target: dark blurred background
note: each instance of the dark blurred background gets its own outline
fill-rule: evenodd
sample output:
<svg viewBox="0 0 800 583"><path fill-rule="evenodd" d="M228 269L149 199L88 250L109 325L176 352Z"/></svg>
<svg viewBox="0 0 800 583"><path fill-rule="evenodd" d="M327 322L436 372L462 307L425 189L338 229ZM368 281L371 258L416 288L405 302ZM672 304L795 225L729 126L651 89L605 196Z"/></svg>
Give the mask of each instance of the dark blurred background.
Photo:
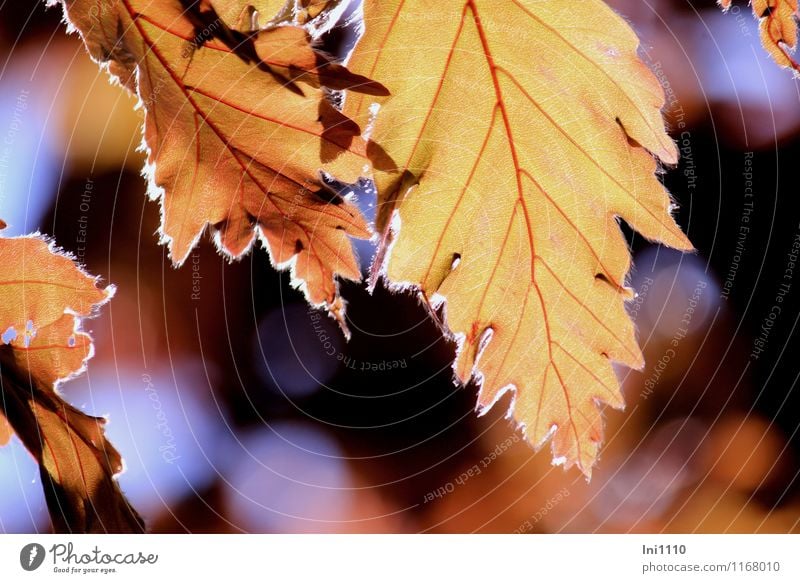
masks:
<svg viewBox="0 0 800 583"><path fill-rule="evenodd" d="M535 454L506 417L507 397L484 417L475 416L476 387L454 385L450 367L455 351L412 294L393 295L379 286L371 296L361 284L343 284L353 338L347 343L331 320L310 308L260 249L230 265L205 238L181 270L173 270L158 240L159 205L145 200L138 112L133 98L107 82L74 36L65 36L59 7L47 10L41 2L0 2L0 133L7 148L0 162L0 214L12 235L41 230L117 289L116 298L85 326L95 334L96 354L86 375L62 387L67 400L89 412L110 416L109 435L127 462L120 484L155 532L785 532L800 530L799 341L800 271L792 244L800 234L797 163L800 146L800 92L792 73L774 66L759 44L757 24L743 2L724 15L711 2L614 0L611 4L630 21L642 39L642 56L658 74L667 95L666 119L682 152L682 163L663 177L679 206L678 219L698 249L696 254L684 255L650 245L630 233L636 264L630 283L640 294L630 307L649 366L642 373L619 369L629 407L623 412L606 410L607 440L590 484L576 471L551 466L549 447ZM49 531L36 465L16 440L0 451L0 532ZM365 268L372 252L368 242L358 245ZM373 203L364 192L360 202L368 212Z"/></svg>

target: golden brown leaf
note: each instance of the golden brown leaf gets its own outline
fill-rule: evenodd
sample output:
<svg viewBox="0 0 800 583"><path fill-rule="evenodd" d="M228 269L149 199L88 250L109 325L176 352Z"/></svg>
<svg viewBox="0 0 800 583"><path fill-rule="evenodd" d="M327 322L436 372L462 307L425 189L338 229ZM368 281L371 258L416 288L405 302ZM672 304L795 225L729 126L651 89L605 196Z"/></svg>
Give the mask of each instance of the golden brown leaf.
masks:
<svg viewBox="0 0 800 583"><path fill-rule="evenodd" d="M7 421L4 415L0 414L0 446L5 445L9 442L13 434L13 431Z"/></svg>
<svg viewBox="0 0 800 583"><path fill-rule="evenodd" d="M297 0L297 8L296 8L300 22L307 22L317 17L326 10L330 10L332 6L338 5L340 3L335 0Z"/></svg>
<svg viewBox="0 0 800 583"><path fill-rule="evenodd" d="M0 279L0 327L8 343L0 343L0 378L2 393L0 422L8 421L25 446L38 461L49 510L56 530L60 532L141 532L144 528L141 520L120 491L114 476L122 470L122 459L103 434L104 419L89 416L67 404L56 391L57 384L82 371L92 352L91 338L79 329L80 319L111 298L113 288L100 289L96 281L77 268L70 258L54 251L47 241L39 237L0 238L0 265L4 266Z"/></svg>
<svg viewBox="0 0 800 583"><path fill-rule="evenodd" d="M344 112L363 125L374 117L370 136L400 165L392 172L375 172L380 205L378 224L387 261L377 263L391 283L417 286L433 306L445 301L447 324L460 343L455 372L464 382L475 374L481 382L479 407L488 408L513 387L515 416L537 448L552 436L555 460L590 473L603 435L599 403L624 406L612 362L638 368L644 363L623 303L632 293L624 287L631 257L616 218L620 217L646 237L684 250L692 247L670 216L671 200L655 176L655 156L667 163L677 162L677 148L665 132L660 111L665 97L656 79L637 56L638 39L626 23L599 0L567 3L527 0L380 0L365 0L365 33L347 66L354 72L382 81L391 93L374 116L373 99L350 94Z"/></svg>
<svg viewBox="0 0 800 583"><path fill-rule="evenodd" d="M105 66L125 86L139 96L145 113L145 145L148 151L150 195L162 202L162 240L167 242L174 262L181 265L208 224L220 248L234 258L242 256L259 236L278 266L290 265L295 279L314 304L338 305L335 275L357 280L360 276L349 237L369 237L369 229L355 205L327 188L318 171L324 159L341 180L353 183L362 173L368 157L353 146L360 129L327 102L320 85L384 95L385 87L350 73L313 49L308 32L297 26L285 26L248 33L230 27L219 18L211 0L63 0L66 18L80 33L93 58Z"/></svg>
<svg viewBox="0 0 800 583"><path fill-rule="evenodd" d="M340 0L208 0L222 20L233 29L245 32L251 32L278 24L290 24L301 26L313 23L315 30L332 26L338 17L337 9L345 7Z"/></svg>
<svg viewBox="0 0 800 583"><path fill-rule="evenodd" d="M756 18L759 22L759 35L763 46L774 60L781 66L800 71L800 65L793 59L792 54L797 46L798 35L797 26L798 4L797 0L751 0L752 9ZM732 0L718 0L721 7L726 11L731 7Z"/></svg>
<svg viewBox="0 0 800 583"><path fill-rule="evenodd" d="M274 20L284 22L289 18L289 3L284 0L209 0L210 4L223 22L232 29L247 33L256 31Z"/></svg>

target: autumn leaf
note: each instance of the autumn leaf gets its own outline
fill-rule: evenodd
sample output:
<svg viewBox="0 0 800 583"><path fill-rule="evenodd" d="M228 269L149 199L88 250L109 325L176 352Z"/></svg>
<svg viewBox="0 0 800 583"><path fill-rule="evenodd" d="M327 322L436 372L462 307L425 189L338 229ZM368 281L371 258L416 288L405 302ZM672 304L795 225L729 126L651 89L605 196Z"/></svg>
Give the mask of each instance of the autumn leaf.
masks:
<svg viewBox="0 0 800 583"><path fill-rule="evenodd" d="M14 432L39 463L48 507L55 529L59 532L141 532L144 528L142 520L130 506L118 486L114 476L122 470L122 458L104 436L103 427L106 420L87 415L65 402L56 390L60 383L81 372L92 353L92 339L80 329L81 318L89 315L112 296L113 288L100 289L97 281L84 273L66 256L55 251L46 240L38 236L12 238L0 238L0 263L4 267L0 279L0 328L3 332L3 340L0 344L0 387L2 391L0 426L7 420Z"/></svg>
<svg viewBox="0 0 800 583"><path fill-rule="evenodd" d="M800 65L793 59L792 54L797 46L798 35L797 26L798 4L797 0L751 0L752 10L759 23L759 35L763 46L774 60L781 66L800 71ZM726 11L731 7L732 0L717 0L721 7Z"/></svg>
<svg viewBox="0 0 800 583"><path fill-rule="evenodd" d="M480 381L479 408L485 412L509 389L514 389L513 409L529 440L538 448L551 437L555 462L577 466L589 476L604 432L599 404L622 408L623 400L612 362L639 369L644 363L624 303L633 293L624 286L631 259L617 220L622 218L648 239L686 250L692 247L670 216L671 201L655 175L657 158L671 165L677 161L677 148L665 132L660 111L665 97L656 79L637 56L638 40L626 22L598 0L580 2L457 0L364 0L365 32L348 64L350 70L385 83L392 97L380 100L349 94L344 113L371 130L371 139L399 164L394 170L374 173L381 206L376 227L383 236L377 266L396 287L417 286L432 307L446 304L446 324L460 343L454 370L463 382L474 376Z"/></svg>
<svg viewBox="0 0 800 583"><path fill-rule="evenodd" d="M360 128L326 101L323 86L381 95L387 92L382 85L352 74L316 49L306 27L282 26L250 31L247 23L240 21L238 29L219 17L215 7L240 4L207 0L63 0L67 21L79 32L94 59L140 98L145 115L144 145L148 152L149 196L162 202L162 238L168 245L174 264L182 264L208 224L220 249L233 258L241 257L259 236L269 250L273 262L280 267L290 266L296 283L303 288L312 304L326 304L337 313L339 306L335 276L359 280L360 275L349 237L369 238L371 232L356 206L328 183L319 172L323 159L343 182L355 183L369 161L365 152L357 150Z"/></svg>
<svg viewBox="0 0 800 583"><path fill-rule="evenodd" d="M13 434L13 430L12 430L5 417L0 413L0 446L6 445L10 440Z"/></svg>
<svg viewBox="0 0 800 583"><path fill-rule="evenodd" d="M224 23L233 29L245 32L251 32L270 25L281 24L290 24L298 26L310 25L314 32L322 32L331 28L337 22L348 3L337 0L209 0L211 5Z"/></svg>

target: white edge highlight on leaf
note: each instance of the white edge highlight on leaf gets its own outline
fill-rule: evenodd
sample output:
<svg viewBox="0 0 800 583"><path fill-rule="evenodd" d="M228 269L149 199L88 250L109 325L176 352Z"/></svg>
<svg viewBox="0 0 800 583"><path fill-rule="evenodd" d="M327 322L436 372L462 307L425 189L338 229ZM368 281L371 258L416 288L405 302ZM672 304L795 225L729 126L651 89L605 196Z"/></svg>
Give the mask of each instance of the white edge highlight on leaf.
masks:
<svg viewBox="0 0 800 583"><path fill-rule="evenodd" d="M100 308L110 301L116 293L116 285L110 284L103 288L99 288L106 295L102 300L92 305L89 313L85 315L80 314L68 307L63 312L74 317L73 334L81 334L87 336L89 340L89 349L87 355L83 360L80 368L70 374L55 381L53 389L62 399L63 397L58 390L62 384L83 374L88 369L88 362L94 355L95 350L92 336L82 328L83 320L96 316ZM84 266L78 263L76 257L71 253L58 246L53 238L37 232L16 237L0 237L0 239L12 240L17 239L32 239L39 240L45 243L49 252L55 255L68 259L79 273L84 276L97 287L102 278L90 274L85 270ZM26 350L19 346L19 350Z"/></svg>

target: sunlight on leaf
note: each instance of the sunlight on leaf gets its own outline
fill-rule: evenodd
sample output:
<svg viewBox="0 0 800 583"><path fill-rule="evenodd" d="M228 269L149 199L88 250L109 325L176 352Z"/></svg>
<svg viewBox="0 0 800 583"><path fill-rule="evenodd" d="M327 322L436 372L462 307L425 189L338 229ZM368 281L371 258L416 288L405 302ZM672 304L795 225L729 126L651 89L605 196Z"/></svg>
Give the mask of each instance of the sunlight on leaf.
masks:
<svg viewBox="0 0 800 583"><path fill-rule="evenodd" d="M656 158L673 165L677 160L677 148L665 132L661 113L664 97L659 83L637 56L638 39L628 25L599 0L570 3L516 0L502 3L474 0L365 0L365 32L347 67L386 85L392 96L381 100L350 94L343 112L371 131L371 139L400 165L390 171L375 171L380 206L377 228L382 239L375 270L397 286L415 285L433 307L446 304L446 324L460 343L455 369L462 382L475 375L481 383L478 406L485 411L509 389L514 389L514 416L537 448L551 437L554 460L590 473L603 437L601 402L621 409L623 401L612 362L640 369L644 363L624 303L633 293L624 286L631 258L617 221L619 216L647 238L687 251L692 246L671 217L671 200L656 177Z"/></svg>
<svg viewBox="0 0 800 583"><path fill-rule="evenodd" d="M45 239L39 236L0 239L0 262L4 267L0 280L0 329L15 332L4 336L0 348L0 376L2 395L0 425L7 419L14 432L39 463L48 506L55 529L60 532L141 532L145 526L119 490L114 476L123 470L122 458L104 436L104 419L89 416L66 403L55 389L59 383L81 372L93 350L91 338L79 329L81 318L89 315L113 295L113 287L99 288L96 280L79 269L70 258L55 251Z"/></svg>
<svg viewBox="0 0 800 583"><path fill-rule="evenodd" d="M361 129L329 103L320 86L386 95L384 86L353 74L313 48L308 30L297 26L283 26L251 32L242 22L238 30L217 15L215 6L236 6L240 4L199 0L76 0L63 3L68 22L80 33L93 58L139 98L145 113L145 136L151 197L162 201L162 240L168 244L174 264L182 264L208 225L220 249L233 258L241 257L259 237L278 267L291 267L295 283L304 289L313 305L325 304L341 317L335 276L357 280L361 277L349 237L368 238L371 232L356 205L326 184L319 172L323 160L346 184L356 181L370 161L357 138Z"/></svg>
<svg viewBox="0 0 800 583"><path fill-rule="evenodd" d="M792 54L797 46L798 34L797 27L798 5L797 0L752 0L751 4L754 15L759 22L759 35L763 46L773 59L781 66L800 71L800 65L793 59ZM729 10L732 4L732 0L717 0L724 11Z"/></svg>

